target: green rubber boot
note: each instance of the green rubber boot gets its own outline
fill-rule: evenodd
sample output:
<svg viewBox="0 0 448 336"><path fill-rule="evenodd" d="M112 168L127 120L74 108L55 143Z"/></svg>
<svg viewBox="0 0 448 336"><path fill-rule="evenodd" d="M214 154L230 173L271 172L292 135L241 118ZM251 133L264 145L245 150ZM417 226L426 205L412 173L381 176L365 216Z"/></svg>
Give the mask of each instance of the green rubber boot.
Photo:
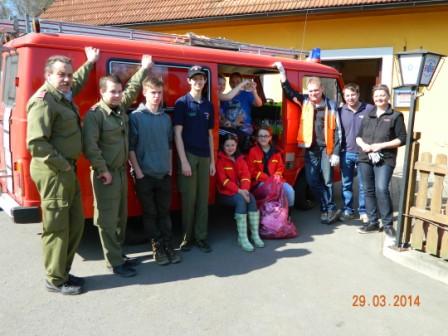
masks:
<svg viewBox="0 0 448 336"><path fill-rule="evenodd" d="M251 237L254 243L255 247L260 248L264 247L264 243L261 239L259 235L260 212L258 211L255 212L248 212L250 230L251 232Z"/></svg>
<svg viewBox="0 0 448 336"><path fill-rule="evenodd" d="M235 219L237 224L238 238L238 243L245 251L250 252L254 251L254 247L253 246L248 239L247 232L247 215L245 214L235 214Z"/></svg>

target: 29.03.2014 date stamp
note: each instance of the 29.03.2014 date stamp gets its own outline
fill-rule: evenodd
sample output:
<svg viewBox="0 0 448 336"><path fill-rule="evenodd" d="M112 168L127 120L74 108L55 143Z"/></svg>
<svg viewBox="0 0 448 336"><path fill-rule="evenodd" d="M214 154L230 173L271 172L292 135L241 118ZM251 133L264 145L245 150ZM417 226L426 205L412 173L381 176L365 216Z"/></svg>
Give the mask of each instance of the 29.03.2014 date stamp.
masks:
<svg viewBox="0 0 448 336"><path fill-rule="evenodd" d="M392 295L376 294L372 295L358 294L354 294L352 297L352 307L358 308L369 307L381 308L384 307L407 308L414 307L420 307L421 303L420 296L418 295L412 295L398 294Z"/></svg>

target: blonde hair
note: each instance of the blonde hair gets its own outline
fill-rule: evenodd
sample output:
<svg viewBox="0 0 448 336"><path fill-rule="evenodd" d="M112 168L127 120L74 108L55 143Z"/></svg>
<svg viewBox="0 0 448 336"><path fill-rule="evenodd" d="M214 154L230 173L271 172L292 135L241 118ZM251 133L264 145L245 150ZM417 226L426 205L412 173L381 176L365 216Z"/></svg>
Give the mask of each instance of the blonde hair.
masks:
<svg viewBox="0 0 448 336"><path fill-rule="evenodd" d="M158 87L163 87L164 85L164 83L162 79L157 77L152 76L148 76L150 77L147 77L143 80L142 85L144 87L148 87L148 86L153 88Z"/></svg>
<svg viewBox="0 0 448 336"><path fill-rule="evenodd" d="M315 84L319 86L320 87L322 87L322 83L320 78L318 77L310 77L307 81L307 87L311 84Z"/></svg>

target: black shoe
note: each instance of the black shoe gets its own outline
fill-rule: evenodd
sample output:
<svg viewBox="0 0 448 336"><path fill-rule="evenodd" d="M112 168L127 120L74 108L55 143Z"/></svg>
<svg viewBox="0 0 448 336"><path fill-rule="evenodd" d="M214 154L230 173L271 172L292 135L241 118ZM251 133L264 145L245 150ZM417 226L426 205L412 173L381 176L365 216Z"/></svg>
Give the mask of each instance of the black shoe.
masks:
<svg viewBox="0 0 448 336"><path fill-rule="evenodd" d="M376 223L372 223L374 224L368 224L364 225L360 228L358 230L359 233L363 234L370 233L379 232L379 225Z"/></svg>
<svg viewBox="0 0 448 336"><path fill-rule="evenodd" d="M137 258L128 257L128 256L123 254L122 257L124 261L125 265L131 267L131 268L134 267L138 266L140 264L140 260Z"/></svg>
<svg viewBox="0 0 448 336"><path fill-rule="evenodd" d="M78 277L71 274L69 274L69 282L74 285L82 287L83 286L85 282L84 278Z"/></svg>
<svg viewBox="0 0 448 336"><path fill-rule="evenodd" d="M176 264L174 263L178 263L181 261L181 257L172 247L170 243L166 243L165 246L165 251L168 258L171 263Z"/></svg>
<svg viewBox="0 0 448 336"><path fill-rule="evenodd" d="M180 245L179 247L181 251L185 252L190 251L193 245L191 241L185 240L183 240Z"/></svg>
<svg viewBox="0 0 448 336"><path fill-rule="evenodd" d="M137 273L134 269L124 264L121 265L112 267L113 273L122 277L126 278L135 276Z"/></svg>
<svg viewBox="0 0 448 336"><path fill-rule="evenodd" d="M206 240L198 240L197 242L196 240L196 245L202 252L206 253L210 253L212 250L210 246L209 245Z"/></svg>
<svg viewBox="0 0 448 336"><path fill-rule="evenodd" d="M354 214L349 212L349 211L345 210L347 211L342 212L342 213L339 218L339 220L344 221L349 221L353 219L354 219Z"/></svg>
<svg viewBox="0 0 448 336"><path fill-rule="evenodd" d="M341 210L329 210L328 213L328 224L332 224L339 220L339 218L341 214Z"/></svg>
<svg viewBox="0 0 448 336"><path fill-rule="evenodd" d="M164 265L168 265L170 262L167 255L164 247L162 243L158 241L154 240L152 240L152 244L153 258L157 264L162 266Z"/></svg>
<svg viewBox="0 0 448 336"><path fill-rule="evenodd" d="M388 237L395 238L396 236L396 232L392 225L388 226L385 226L384 228L384 232Z"/></svg>
<svg viewBox="0 0 448 336"><path fill-rule="evenodd" d="M64 295L77 295L82 293L82 287L74 284L69 281L59 286L54 285L46 280L45 286L47 291L60 293Z"/></svg>

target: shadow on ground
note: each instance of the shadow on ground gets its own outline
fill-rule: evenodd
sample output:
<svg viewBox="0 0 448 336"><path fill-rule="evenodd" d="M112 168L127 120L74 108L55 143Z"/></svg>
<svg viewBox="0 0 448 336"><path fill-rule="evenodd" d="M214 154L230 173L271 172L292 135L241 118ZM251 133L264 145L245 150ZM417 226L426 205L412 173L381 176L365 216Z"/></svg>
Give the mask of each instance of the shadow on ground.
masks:
<svg viewBox="0 0 448 336"><path fill-rule="evenodd" d="M300 234L295 239L275 240L265 240L266 246L251 253L244 252L237 244L236 240L237 236L233 219L233 211L225 208L211 207L209 218L209 241L214 251L207 254L195 248L188 252L182 252L182 262L175 265L159 266L153 261L149 242L132 245L126 245L124 249L128 255L137 256L141 263L137 268L138 274L135 278L124 279L111 274L94 275L86 277L87 283L87 291L102 290L121 286L153 284L179 281L208 276L225 277L237 276L268 267L283 258L296 258L303 257L311 253L308 249L300 248L300 244L314 240L313 236L331 234L337 229L338 225L323 225L319 223L319 212L317 208L307 211L293 211L293 218ZM97 231L91 223L87 223L85 233L80 247L79 252L84 261L98 261L103 259L102 253ZM178 213L173 213L173 221L174 241L176 247L181 239L180 217ZM129 226L135 226L136 221ZM134 229L132 235L136 234Z"/></svg>

